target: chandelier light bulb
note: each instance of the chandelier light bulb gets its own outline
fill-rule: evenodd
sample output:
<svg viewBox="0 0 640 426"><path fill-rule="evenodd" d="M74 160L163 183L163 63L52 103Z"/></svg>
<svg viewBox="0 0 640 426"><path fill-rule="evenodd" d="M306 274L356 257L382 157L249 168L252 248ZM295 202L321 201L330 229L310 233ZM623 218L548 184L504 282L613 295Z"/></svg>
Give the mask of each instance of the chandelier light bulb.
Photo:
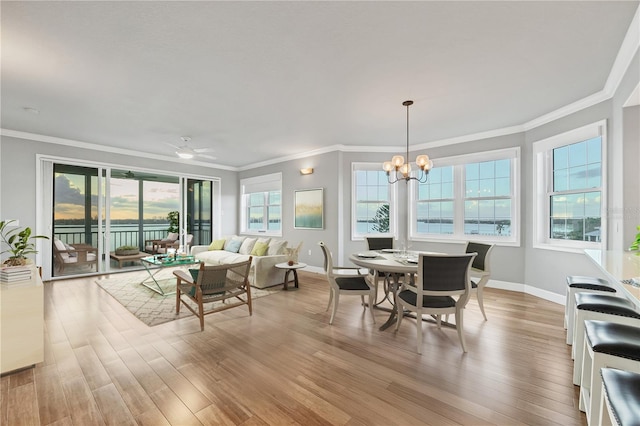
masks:
<svg viewBox="0 0 640 426"><path fill-rule="evenodd" d="M420 168L424 170L425 167L428 163L430 161L428 155L422 154L423 155L418 155L416 159L416 165Z"/></svg>
<svg viewBox="0 0 640 426"><path fill-rule="evenodd" d="M394 168L393 163L392 165L391 161L387 161L383 163L383 170L388 173L392 171Z"/></svg>
<svg viewBox="0 0 640 426"><path fill-rule="evenodd" d="M401 173L405 178L408 177L411 171L411 168L410 163L405 163L400 167L400 171Z"/></svg>
<svg viewBox="0 0 640 426"><path fill-rule="evenodd" d="M402 166L404 163L404 157L400 155L397 155L392 157L391 161L394 167L398 168Z"/></svg>

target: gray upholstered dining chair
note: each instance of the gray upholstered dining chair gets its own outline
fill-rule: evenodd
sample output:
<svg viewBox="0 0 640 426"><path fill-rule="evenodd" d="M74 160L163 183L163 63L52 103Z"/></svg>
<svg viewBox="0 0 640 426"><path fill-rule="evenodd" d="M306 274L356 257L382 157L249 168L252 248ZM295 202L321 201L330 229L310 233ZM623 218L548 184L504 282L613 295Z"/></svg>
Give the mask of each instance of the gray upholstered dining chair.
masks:
<svg viewBox="0 0 640 426"><path fill-rule="evenodd" d="M420 253L418 261L418 267L416 285L403 284L398 293L396 299L399 313L408 310L416 313L417 340L417 353L422 354L422 315L427 314L436 316L437 327L441 329L441 315L455 314L455 325L463 351L467 352L463 331L463 312L471 294L471 283L469 275L469 271L476 254L432 254ZM396 332L399 328L404 315L399 314L396 326Z"/></svg>
<svg viewBox="0 0 640 426"><path fill-rule="evenodd" d="M323 252L324 258L324 268L330 289L329 302L327 306L327 310L333 305L332 311L329 323L332 324L336 315L340 295L357 295L361 296L362 305L365 310L367 306L364 300L364 296L368 296L369 300L369 308L372 320L375 324L375 318L373 314L373 307L375 299L374 287L370 282L370 277L361 274L361 268L355 267L346 267L334 266L331 253L327 246L320 240L319 244Z"/></svg>
<svg viewBox="0 0 640 426"><path fill-rule="evenodd" d="M487 319L484 308L483 297L483 290L487 283L491 275L490 262L490 256L495 244L486 244L474 242L468 242L465 252L468 253L477 253L477 255L474 259L470 271L472 287L472 293L476 293L476 295L480 309L486 322Z"/></svg>
<svg viewBox="0 0 640 426"><path fill-rule="evenodd" d="M374 289L376 296L375 304L382 303L385 299L389 299L389 293L390 275L388 272L376 270L371 270L369 271L372 276L372 281L374 285ZM393 249L393 237L366 237L369 250L376 250ZM383 281L384 293L384 298L379 302L377 301L378 291L378 286L380 281Z"/></svg>

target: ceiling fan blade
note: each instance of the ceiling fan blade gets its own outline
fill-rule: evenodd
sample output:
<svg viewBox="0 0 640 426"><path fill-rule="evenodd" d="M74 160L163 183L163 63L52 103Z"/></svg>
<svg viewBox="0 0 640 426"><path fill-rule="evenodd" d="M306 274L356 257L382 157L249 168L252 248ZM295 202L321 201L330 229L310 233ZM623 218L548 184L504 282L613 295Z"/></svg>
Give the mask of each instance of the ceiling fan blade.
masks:
<svg viewBox="0 0 640 426"><path fill-rule="evenodd" d="M197 153L213 152L214 150L211 148L194 148L193 151Z"/></svg>
<svg viewBox="0 0 640 426"><path fill-rule="evenodd" d="M217 157L209 155L203 154L199 154L199 153L195 155L200 158L205 158L213 160L216 160L217 158Z"/></svg>
<svg viewBox="0 0 640 426"><path fill-rule="evenodd" d="M176 145L169 143L170 142L165 142L165 144L175 149L180 149L180 147Z"/></svg>

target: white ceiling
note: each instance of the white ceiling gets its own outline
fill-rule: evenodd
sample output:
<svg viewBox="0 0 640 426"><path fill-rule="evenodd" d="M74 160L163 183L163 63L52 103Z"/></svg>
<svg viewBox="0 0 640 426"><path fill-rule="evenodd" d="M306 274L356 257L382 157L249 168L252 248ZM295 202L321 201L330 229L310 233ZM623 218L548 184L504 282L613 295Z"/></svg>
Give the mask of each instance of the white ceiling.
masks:
<svg viewBox="0 0 640 426"><path fill-rule="evenodd" d="M401 149L407 140L404 100L411 99L411 145L415 145L520 125L602 91L639 2L635 1L442 2L1 2L1 127L5 130L24 132L175 157L169 143L180 145L180 136L190 135L192 147L212 147L218 159L210 163L239 168L337 145ZM25 111L25 106L39 110L38 114Z"/></svg>

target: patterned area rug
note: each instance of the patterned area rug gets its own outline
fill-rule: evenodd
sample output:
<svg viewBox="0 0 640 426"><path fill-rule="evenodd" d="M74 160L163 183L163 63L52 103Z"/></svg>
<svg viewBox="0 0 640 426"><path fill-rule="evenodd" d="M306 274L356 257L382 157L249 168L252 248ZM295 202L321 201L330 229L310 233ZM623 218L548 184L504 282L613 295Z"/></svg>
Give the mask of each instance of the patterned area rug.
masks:
<svg viewBox="0 0 640 426"><path fill-rule="evenodd" d="M95 280L98 285L113 297L142 322L149 326L153 326L177 319L194 315L183 306L177 316L175 312L175 293L164 296L153 291L140 283L149 277L148 273L143 270L134 272L119 274L115 277ZM175 292L176 280L172 273L175 268L164 268L154 275L164 292ZM281 291L281 286L277 286L266 289L251 288L252 300ZM211 308L211 304L205 304L205 310ZM153 280L150 285L154 285Z"/></svg>

